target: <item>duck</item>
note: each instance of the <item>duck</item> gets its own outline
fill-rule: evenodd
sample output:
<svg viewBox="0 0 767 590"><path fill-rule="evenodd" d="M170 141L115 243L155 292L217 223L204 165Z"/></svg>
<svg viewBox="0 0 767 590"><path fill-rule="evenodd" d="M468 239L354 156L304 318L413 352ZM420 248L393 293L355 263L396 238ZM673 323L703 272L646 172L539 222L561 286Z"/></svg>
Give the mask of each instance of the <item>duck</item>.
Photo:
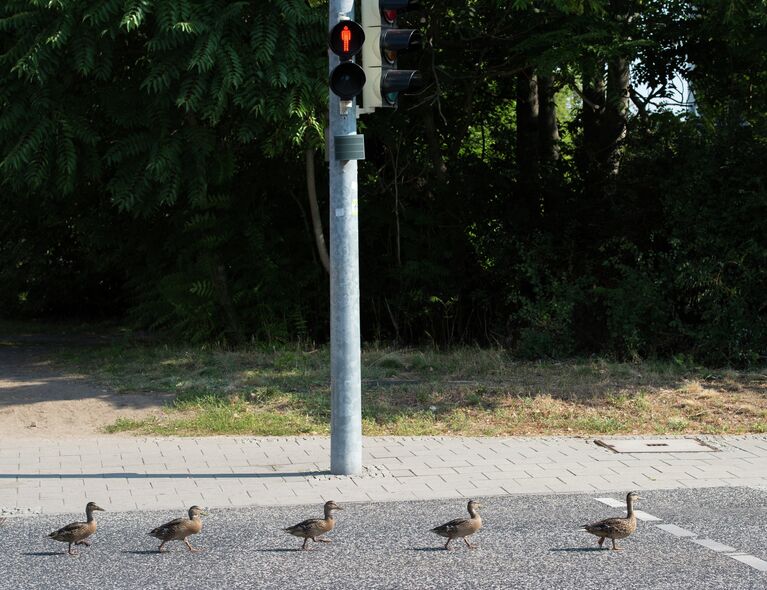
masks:
<svg viewBox="0 0 767 590"><path fill-rule="evenodd" d="M308 519L282 530L297 537L303 538L304 540L301 550L308 550L307 543L310 538L313 542L331 543L330 539L321 538L321 536L333 530L335 523L334 511L344 510L333 501L329 500L324 505L324 518Z"/></svg>
<svg viewBox="0 0 767 590"><path fill-rule="evenodd" d="M79 554L71 549L73 545L83 545L88 547L92 544L88 539L96 532L97 524L93 514L94 511L106 511L93 502L88 502L85 509L86 515L86 522L77 522L71 523L49 534L48 537L57 541L69 543L67 552L70 556Z"/></svg>
<svg viewBox="0 0 767 590"><path fill-rule="evenodd" d="M636 491L631 491L626 495L627 513L627 517L614 517L605 519L591 524L584 525L580 528L598 537L599 537L598 545L601 549L606 538L612 539L612 549L616 551L623 550L616 545L616 539L623 539L634 533L637 527L637 519L633 507L635 501L642 499Z"/></svg>
<svg viewBox="0 0 767 590"><path fill-rule="evenodd" d="M197 552L202 549L193 547L187 538L192 535L200 533L202 529L202 523L201 516L207 516L208 514L204 509L196 505L188 508L188 518L177 518L153 529L148 534L162 541L158 548L158 552L165 552L168 550L163 548L168 541L179 540L184 541L190 552Z"/></svg>
<svg viewBox="0 0 767 590"><path fill-rule="evenodd" d="M474 500L468 500L467 509L471 518L458 518L436 527L430 530L438 535L448 539L444 546L445 550L449 550L450 543L453 539L462 538L469 549L475 549L477 545L469 543L467 538L480 530L482 526L482 520L480 515L477 510L483 507L480 503Z"/></svg>

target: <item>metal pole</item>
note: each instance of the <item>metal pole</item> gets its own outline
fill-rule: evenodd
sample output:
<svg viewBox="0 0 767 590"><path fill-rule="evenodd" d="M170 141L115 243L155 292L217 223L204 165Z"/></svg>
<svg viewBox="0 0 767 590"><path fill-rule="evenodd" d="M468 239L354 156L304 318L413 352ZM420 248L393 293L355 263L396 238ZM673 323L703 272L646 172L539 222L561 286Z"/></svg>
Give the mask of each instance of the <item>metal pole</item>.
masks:
<svg viewBox="0 0 767 590"><path fill-rule="evenodd" d="M330 92L329 111L330 246L331 346L331 470L333 474L350 475L360 473L362 469L360 323L359 280L357 164L356 160L340 161L335 159L335 136L356 135L356 103L341 116L339 97ZM329 29L345 18L354 20L354 0L329 0ZM329 51L329 72L339 63L339 58Z"/></svg>

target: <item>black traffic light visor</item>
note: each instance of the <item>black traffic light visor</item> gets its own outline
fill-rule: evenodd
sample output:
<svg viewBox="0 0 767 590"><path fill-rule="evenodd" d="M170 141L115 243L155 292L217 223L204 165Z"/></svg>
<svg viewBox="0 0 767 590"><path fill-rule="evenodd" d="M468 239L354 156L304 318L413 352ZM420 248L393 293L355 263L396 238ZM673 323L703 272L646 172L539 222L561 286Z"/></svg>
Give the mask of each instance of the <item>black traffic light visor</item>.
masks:
<svg viewBox="0 0 767 590"><path fill-rule="evenodd" d="M381 49L385 51L403 51L413 49L418 49L421 45L422 35L420 31L416 29L382 29L380 39Z"/></svg>
<svg viewBox="0 0 767 590"><path fill-rule="evenodd" d="M382 73L381 84L381 95L386 96L401 92L405 93L420 90L423 86L423 80L421 72L417 70L389 70Z"/></svg>

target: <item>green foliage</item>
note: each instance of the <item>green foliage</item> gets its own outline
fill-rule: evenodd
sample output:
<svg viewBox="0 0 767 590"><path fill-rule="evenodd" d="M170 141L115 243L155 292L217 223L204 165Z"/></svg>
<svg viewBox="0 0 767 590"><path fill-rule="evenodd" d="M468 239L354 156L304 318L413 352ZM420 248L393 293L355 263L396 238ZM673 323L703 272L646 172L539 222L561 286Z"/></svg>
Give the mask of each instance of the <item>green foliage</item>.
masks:
<svg viewBox="0 0 767 590"><path fill-rule="evenodd" d="M451 346L457 343L502 344L526 359L596 353L629 359L676 356L716 364L759 365L767 358L765 178L761 161L767 139L767 9L760 3L706 0L517 0L423 0L424 11L404 14L403 23L425 28L424 54L402 54L400 64L423 70L427 85L417 97L403 98L398 112L383 111L362 119L369 159L359 164L363 333L366 339ZM328 319L326 274L318 262L306 200L304 149L322 150L327 104L326 2L298 0L90 0L72 1L10 0L0 5L0 207L0 306L7 315L124 315L134 324L200 342L326 340ZM550 81L559 157L544 156L544 107L526 136L523 90L544 79ZM699 104L696 115L654 107L654 99L675 97L671 82L681 74L691 83ZM630 85L615 94L616 63L630 67ZM326 173L319 167L316 180L321 208L327 210Z"/></svg>

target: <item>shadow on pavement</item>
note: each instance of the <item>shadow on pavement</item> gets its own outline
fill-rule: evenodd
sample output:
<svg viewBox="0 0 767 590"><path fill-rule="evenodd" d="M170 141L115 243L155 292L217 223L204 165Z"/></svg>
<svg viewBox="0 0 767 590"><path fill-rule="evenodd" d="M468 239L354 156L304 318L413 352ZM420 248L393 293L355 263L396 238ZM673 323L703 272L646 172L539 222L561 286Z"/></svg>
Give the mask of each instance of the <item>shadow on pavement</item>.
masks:
<svg viewBox="0 0 767 590"><path fill-rule="evenodd" d="M329 470L323 471L312 471L280 472L276 471L264 473L157 473L114 472L100 473L7 473L0 474L0 479L93 479L134 478L142 479L153 478L182 479L231 478L239 478L302 477L325 475L332 475Z"/></svg>
<svg viewBox="0 0 767 590"><path fill-rule="evenodd" d="M569 548L552 548L548 551L555 552L596 552L609 551L608 549L604 549L597 547L571 547Z"/></svg>

